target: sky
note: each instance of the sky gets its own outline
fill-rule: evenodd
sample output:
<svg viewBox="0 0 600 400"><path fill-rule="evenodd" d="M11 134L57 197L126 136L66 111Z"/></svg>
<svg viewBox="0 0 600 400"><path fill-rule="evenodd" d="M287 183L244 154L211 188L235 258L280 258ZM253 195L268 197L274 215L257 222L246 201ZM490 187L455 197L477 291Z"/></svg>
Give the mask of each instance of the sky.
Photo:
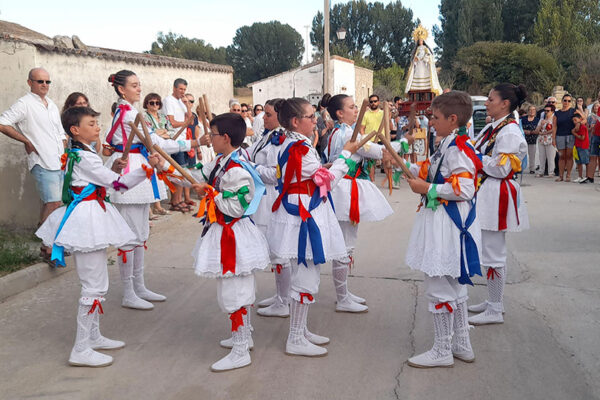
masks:
<svg viewBox="0 0 600 400"><path fill-rule="evenodd" d="M51 37L57 35L78 36L87 45L139 52L149 50L158 33L170 31L191 38L199 38L216 47L227 46L231 43L237 28L257 22L276 20L290 25L298 31L306 41L306 26L311 26L313 17L324 8L324 0L262 0L250 1L232 0L224 1L190 0L169 1L161 0L137 0L121 1L107 0L100 2L64 0L20 0L0 0L0 19L16 23ZM412 9L414 14L430 32L433 25L438 23L438 7L440 0L402 0L404 6ZM331 5L347 2L343 0L330 0ZM391 0L379 0L387 4ZM428 45L434 46L431 38Z"/></svg>

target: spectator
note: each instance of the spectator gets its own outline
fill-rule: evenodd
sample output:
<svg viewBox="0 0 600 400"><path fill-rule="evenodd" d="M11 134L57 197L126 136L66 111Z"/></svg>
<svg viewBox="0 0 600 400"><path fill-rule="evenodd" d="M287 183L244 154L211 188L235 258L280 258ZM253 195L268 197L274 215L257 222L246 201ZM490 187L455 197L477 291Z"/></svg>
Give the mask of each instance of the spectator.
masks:
<svg viewBox="0 0 600 400"><path fill-rule="evenodd" d="M361 135L367 135L373 131L377 131L382 121L384 112L380 107L380 100L378 95L372 94L369 98L369 107L366 111L363 118L360 130ZM371 140L376 142L376 136Z"/></svg>
<svg viewBox="0 0 600 400"><path fill-rule="evenodd" d="M583 166L587 166L589 163L589 140L587 127L583 123L585 119L582 111L576 110L573 117L574 128L572 132L575 138L575 145L577 152L577 159L576 161L579 178L574 181L584 184L589 183L593 183L593 176L591 179L583 176Z"/></svg>
<svg viewBox="0 0 600 400"><path fill-rule="evenodd" d="M29 71L27 83L32 90L19 99L7 110L0 115L0 132L24 144L27 155L28 168L34 177L39 194L43 204L40 213L40 225L56 209L61 206L62 190L62 175L60 158L64 151L66 143L66 136L61 123L59 111L55 103L47 96L51 82L49 73L42 68L34 68ZM52 265L50 248L42 246L40 255L47 262Z"/></svg>
<svg viewBox="0 0 600 400"><path fill-rule="evenodd" d="M560 157L559 162L559 173L556 181L565 181L569 182L573 166L573 149L575 141L575 138L572 133L574 126L572 119L575 110L572 106L572 96L567 93L562 97L562 106L561 110L555 112L556 120L556 142ZM564 176L566 170L566 179Z"/></svg>
<svg viewBox="0 0 600 400"><path fill-rule="evenodd" d="M190 116L188 109L183 100L187 87L187 81L181 78L179 78L174 81L172 94L167 96L163 100L163 106L162 110L174 130L178 130L183 126L188 126L187 120ZM183 189L181 185L175 185L176 189L171 198L171 209L185 213L191 211L191 207L182 200ZM172 155L173 159L181 165L185 163L185 159L184 152L179 152Z"/></svg>
<svg viewBox="0 0 600 400"><path fill-rule="evenodd" d="M242 112L243 108L237 99L231 99L229 103L230 108L230 112L239 114L243 117L246 123L247 127L246 133L246 137L242 146L243 148L247 148L252 142L252 136L254 135L254 131L252 130L251 123L246 118L246 114L248 110L247 104L245 107L246 113Z"/></svg>
<svg viewBox="0 0 600 400"><path fill-rule="evenodd" d="M325 155L325 151L328 141L328 139L334 127L334 123L323 104L327 104L327 103L331 97L330 93L326 93L318 103L316 115L317 115L317 123L316 128L319 134L319 137L316 148L320 156L323 163L325 163L327 159Z"/></svg>
<svg viewBox="0 0 600 400"><path fill-rule="evenodd" d="M545 164L548 163L547 169L549 177L553 175L555 167L556 141L556 126L555 105L548 103L543 109L544 119L540 120L535 131L538 136L538 150L540 165L540 173L538 173L537 177L542 177Z"/></svg>
<svg viewBox="0 0 600 400"><path fill-rule="evenodd" d="M89 107L89 101L86 95L82 93L78 92L73 92L66 99L62 109L61 113L69 108L74 107ZM101 140L91 142L93 146L98 154L100 154L102 146L101 145Z"/></svg>
<svg viewBox="0 0 600 400"><path fill-rule="evenodd" d="M146 122L150 128L154 130L154 133L165 139L170 139L169 132L172 128L167 118L161 110L162 102L160 95L154 93L150 93L143 99L143 108L147 111L143 114ZM151 208L151 214L166 215L170 213L162 207L160 201L156 201ZM153 219L152 215L150 219Z"/></svg>
<svg viewBox="0 0 600 400"><path fill-rule="evenodd" d="M587 115L589 116L591 113L593 107L595 103L600 103L600 90L597 95L597 98L595 102L593 102L587 106Z"/></svg>
<svg viewBox="0 0 600 400"><path fill-rule="evenodd" d="M215 153L210 142L210 136L209 132L205 131L203 121L199 118L203 118L206 125L207 129L209 129L209 125L208 113L204 109L204 115L201 115L202 110L197 106L196 111L199 121L199 138L201 138L201 142L207 141L206 143L201 145L198 149L199 158L204 165L210 163L215 157ZM214 118L211 114L211 119Z"/></svg>
<svg viewBox="0 0 600 400"><path fill-rule="evenodd" d="M535 165L536 145L538 136L535 132L540 120L536 115L537 113L536 106L530 105L527 109L527 115L522 117L521 120L522 127L525 134L525 138L528 146L528 159L530 175L535 173Z"/></svg>
<svg viewBox="0 0 600 400"><path fill-rule="evenodd" d="M253 131L257 133L257 137L260 137L264 131L265 130L264 125L264 109L262 105L258 104L253 108L254 120L252 126Z"/></svg>
<svg viewBox="0 0 600 400"><path fill-rule="evenodd" d="M590 161L587 168L587 178L590 182L594 182L594 174L597 166L599 162L600 152L600 102L597 101L592 104L589 117L592 123L588 123L589 128L589 132L592 132L590 140Z"/></svg>
<svg viewBox="0 0 600 400"><path fill-rule="evenodd" d="M580 115L584 118L581 122L583 125L587 124L587 116L588 114L587 109L584 104L584 98L582 97L577 97L576 100L576 111L579 111Z"/></svg>

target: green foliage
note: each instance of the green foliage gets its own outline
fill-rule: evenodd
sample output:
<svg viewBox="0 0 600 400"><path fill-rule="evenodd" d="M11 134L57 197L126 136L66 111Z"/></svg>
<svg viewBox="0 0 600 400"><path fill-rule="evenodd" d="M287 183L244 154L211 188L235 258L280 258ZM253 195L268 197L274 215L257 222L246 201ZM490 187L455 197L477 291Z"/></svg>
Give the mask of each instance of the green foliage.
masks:
<svg viewBox="0 0 600 400"><path fill-rule="evenodd" d="M2 229L0 231L0 276L17 270L24 266L31 265L39 260L36 249L39 245L39 240L31 234L14 232L9 232Z"/></svg>
<svg viewBox="0 0 600 400"><path fill-rule="evenodd" d="M573 65L569 68L565 74L565 86L568 91L578 96L595 98L600 88L600 42L599 42L579 50L575 55Z"/></svg>
<svg viewBox="0 0 600 400"><path fill-rule="evenodd" d="M238 28L232 44L227 49L227 57L235 71L235 77L242 85L268 77L299 66L304 52L304 44L301 35L288 24L282 24L276 20L266 23L255 23L250 26L245 26Z"/></svg>
<svg viewBox="0 0 600 400"><path fill-rule="evenodd" d="M455 88L474 94L485 94L495 85L502 82L522 83L526 85L529 92L550 93L553 86L557 84L560 74L559 67L550 53L536 45L515 43L497 42L478 42L473 45L459 50L453 66L456 73Z"/></svg>
<svg viewBox="0 0 600 400"><path fill-rule="evenodd" d="M151 46L150 54L160 55L186 59L202 61L219 64L227 64L226 51L225 47L213 48L210 44L206 44L204 40L194 38L190 39L180 35L170 32L166 35L159 31L157 39Z"/></svg>
<svg viewBox="0 0 600 400"><path fill-rule="evenodd" d="M377 70L374 71L373 81L374 93L378 94L381 98L390 100L397 96L404 96L404 92L406 84L404 78L405 70L397 64L390 67Z"/></svg>
<svg viewBox="0 0 600 400"><path fill-rule="evenodd" d="M364 0L356 0L334 5L330 13L330 53L354 59L356 57L369 59L376 69L390 66L395 63L402 65L407 65L414 45L412 37L412 32L418 23L413 20L412 10L403 7L399 0L385 5L380 2L368 3ZM313 19L312 28L310 35L312 45L318 48L314 57L322 57L324 32L323 23L323 14L319 11ZM346 37L342 44L338 43L336 33L338 29L343 27L347 32Z"/></svg>

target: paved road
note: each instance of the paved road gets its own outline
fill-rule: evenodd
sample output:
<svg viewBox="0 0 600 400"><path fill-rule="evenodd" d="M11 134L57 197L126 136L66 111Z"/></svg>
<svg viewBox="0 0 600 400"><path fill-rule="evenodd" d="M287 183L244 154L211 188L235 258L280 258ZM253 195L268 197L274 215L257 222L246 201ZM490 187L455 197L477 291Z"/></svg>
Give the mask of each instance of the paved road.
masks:
<svg viewBox="0 0 600 400"><path fill-rule="evenodd" d="M289 324L288 319L253 317L255 344L250 367L227 373L210 373L209 366L228 352L218 346L218 341L229 334L229 319L217 309L215 282L194 276L189 254L199 232L197 221L179 214L157 223L150 238L147 260L147 281L150 287L168 295L168 301L147 312L121 308L117 266L110 266L111 285L101 325L104 335L126 341L127 348L113 352L115 363L106 369L71 368L66 364L75 333L75 312L79 289L76 273L69 272L0 303L0 399L443 399L600 399L599 295L600 274L598 241L600 212L600 186L560 183L526 177L525 195L533 227L529 232L509 236L509 280L506 291L506 316L504 325L477 327L470 332L477 359L472 365L457 361L453 369L416 370L406 365L405 360L416 352L427 350L432 343L431 320L423 297L422 276L404 267L403 258L417 200L405 184L389 199L396 213L383 223L361 225L356 265L349 286L356 293L367 298L370 310L362 315L334 313L335 296L329 266L324 268L318 303L310 310L309 327L318 333L332 337L328 357L314 359L284 356L283 350ZM274 286L271 272L258 273L258 299L271 295ZM483 278L469 291L473 302L478 302L486 296Z"/></svg>

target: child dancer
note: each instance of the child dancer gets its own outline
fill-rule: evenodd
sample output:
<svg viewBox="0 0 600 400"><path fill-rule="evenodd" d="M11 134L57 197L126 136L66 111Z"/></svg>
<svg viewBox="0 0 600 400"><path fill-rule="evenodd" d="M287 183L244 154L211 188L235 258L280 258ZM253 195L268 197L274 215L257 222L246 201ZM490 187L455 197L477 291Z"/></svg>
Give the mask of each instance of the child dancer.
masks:
<svg viewBox="0 0 600 400"><path fill-rule="evenodd" d="M471 324L478 325L496 323L503 323L503 295L506 278L506 245L505 236L506 232L517 232L528 229L529 225L527 212L518 181L513 179L514 174L521 171L521 160L527 155L528 147L518 124L512 116L514 110L523 103L527 95L524 85L517 86L503 82L490 91L486 105L488 115L492 117L494 122L486 126L475 140L475 147L483 156L483 170L480 189L478 195L477 210L482 230L482 263L487 269L488 298L485 302L469 307L469 311L481 313L468 319Z"/></svg>
<svg viewBox="0 0 600 400"><path fill-rule="evenodd" d="M475 357L470 342L466 308L467 292L465 284L471 284L470 276L481 274L479 263L480 227L477 219L474 201L478 173L481 168L481 162L470 144L465 130L463 135L457 136L456 131L467 124L472 112L472 101L466 92L452 91L435 98L431 106L433 111L432 123L439 137L443 138L438 148L428 161L422 164L420 172L415 164L410 171L419 178L407 179L413 192L421 194L422 198L411 234L406 256L406 263L410 268L423 271L425 275L424 282L429 312L433 313L434 331L434 343L432 349L409 359L407 364L420 368L453 366L455 357L467 362L473 362Z"/></svg>
<svg viewBox="0 0 600 400"><path fill-rule="evenodd" d="M203 199L200 208L200 215L206 213L205 226L193 252L195 260L194 268L197 275L217 278L217 294L219 305L224 312L228 313L232 323L232 349L229 354L211 366L211 370L217 372L243 367L250 364L249 343L251 339L248 307L255 301L255 283L254 272L265 268L269 263L268 247L266 240L261 232L248 217L255 212L264 193L264 185L251 165L239 157L238 148L242 144L246 134L246 123L240 115L231 112L215 117L211 122L212 144L216 152L222 154L199 171L193 171L199 180L204 182L193 186Z"/></svg>
<svg viewBox="0 0 600 400"><path fill-rule="evenodd" d="M136 237L123 218L112 204L106 200L106 188L109 187L120 193L146 180L146 171L152 170L144 164L121 177L116 171L120 171L127 164L119 159L115 160L112 170L103 166L101 157L96 153L92 143L98 141L100 129L96 118L99 114L87 107L75 107L67 110L62 114L62 125L72 140L71 147L63 157L63 166L66 170L63 192L64 206L54 211L35 234L42 239L44 244L53 247L52 259L64 266L64 250L70 251L73 255L77 272L82 285L77 316L77 332L74 346L69 357L69 364L76 366L102 367L112 364L113 357L94 351L100 349L109 350L125 347L125 342L108 339L101 335L99 328L99 314L104 313L101 304L108 289L108 279L106 247L111 246L122 246ZM159 155L148 157L148 163L153 167L161 162Z"/></svg>
<svg viewBox="0 0 600 400"><path fill-rule="evenodd" d="M250 156L250 161L266 167L276 168L279 149L285 138L285 133L278 120L278 111L284 101L283 99L271 99L266 102L264 108L264 123L265 131L251 147L247 149ZM289 307L290 265L288 259L278 259L272 256L271 261L275 274L276 294L258 303L258 307L264 307L257 310L258 315L269 317L289 317ZM252 219L265 235L272 215L272 206L278 195L276 187L277 179L269 181L265 180L266 194L262 199L258 209ZM255 136L261 134L257 132Z"/></svg>
<svg viewBox="0 0 600 400"><path fill-rule="evenodd" d="M316 123L315 111L308 101L298 98L292 98L285 101L279 109L278 118L281 125L288 131L279 151L277 169L258 165L259 172L269 180L277 177L279 195L272 208L273 212L267 234L270 251L276 257L289 260L291 264L290 309L290 329L286 345L286 354L308 356L325 356L328 350L316 344L325 344L329 342L328 338L311 333L307 328L307 316L309 305L314 303L320 280L320 265L331 260L341 261L347 263L348 259L342 233L328 198L328 187L333 187L348 172L348 167L342 159L335 160L329 171L321 167L320 158L317 152L312 146L309 138L313 133ZM357 143L349 143L344 146L343 156L347 158L357 149Z"/></svg>
<svg viewBox="0 0 600 400"><path fill-rule="evenodd" d="M134 189L124 193L116 192L111 194L111 201L117 208L135 234L135 239L119 247L118 258L118 263L123 284L123 295L122 306L135 309L148 310L155 308L150 301L165 301L166 297L151 291L145 287L144 276L144 251L146 247L145 243L149 235L149 223L148 218L150 205L156 201L167 197L164 186L154 174L150 180L143 183ZM112 126L106 138L106 142L116 150L107 160L105 165L110 166L114 161L122 156L123 150L126 146L131 129L128 123L135 121L138 111L133 107L134 103L140 100L141 87L139 79L132 71L122 70L108 77L119 98L117 110L113 119ZM152 142L158 145L168 153L190 150L199 146L198 141L194 140L166 140L155 134L151 134ZM147 161L148 151L139 139L135 136L128 160L128 165L121 171L125 175ZM137 128L142 132L141 123ZM164 172L158 175L164 177Z"/></svg>

